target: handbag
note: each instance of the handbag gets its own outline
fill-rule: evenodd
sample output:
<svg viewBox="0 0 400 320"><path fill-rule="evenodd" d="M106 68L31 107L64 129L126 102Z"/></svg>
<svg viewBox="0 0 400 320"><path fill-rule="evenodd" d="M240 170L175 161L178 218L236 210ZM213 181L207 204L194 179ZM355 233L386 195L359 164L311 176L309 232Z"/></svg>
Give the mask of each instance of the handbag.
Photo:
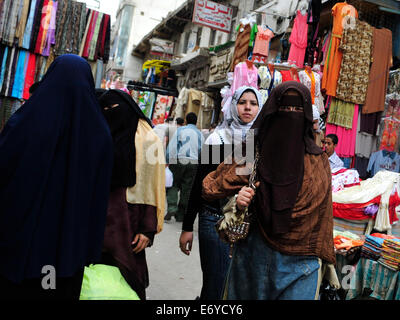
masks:
<svg viewBox="0 0 400 320"><path fill-rule="evenodd" d="M141 300L137 294L126 281L117 267L101 264L92 264L86 268L85 266L80 296L80 300Z"/></svg>
<svg viewBox="0 0 400 320"><path fill-rule="evenodd" d="M230 251L229 256L232 257L233 246L237 241L245 239L248 235L250 227L251 213L249 213L248 207L241 211L237 208L236 204L237 194L232 196L227 203L223 208L223 217L217 221L215 227L218 234L221 240L225 242L230 244ZM255 184L256 180L256 171L259 155L258 149L257 147L255 160L252 169L249 179L249 186L254 190L256 190Z"/></svg>

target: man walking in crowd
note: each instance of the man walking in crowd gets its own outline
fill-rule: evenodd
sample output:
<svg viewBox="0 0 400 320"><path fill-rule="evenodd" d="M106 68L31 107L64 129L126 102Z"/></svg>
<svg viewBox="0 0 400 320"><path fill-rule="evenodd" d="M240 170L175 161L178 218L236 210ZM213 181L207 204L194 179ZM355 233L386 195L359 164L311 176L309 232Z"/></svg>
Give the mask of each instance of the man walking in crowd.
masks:
<svg viewBox="0 0 400 320"><path fill-rule="evenodd" d="M338 143L338 138L336 134L328 134L325 138L323 142L324 148L324 150L327 154L329 158L329 162L330 164L331 170L344 167L344 163L343 162L336 153L335 149Z"/></svg>
<svg viewBox="0 0 400 320"><path fill-rule="evenodd" d="M173 136L173 134L171 134L172 128L175 127L174 129L176 129L173 118L169 117L164 123L158 124L153 128L154 132L157 134L161 141L164 147L165 151L169 141L169 138Z"/></svg>
<svg viewBox="0 0 400 320"><path fill-rule="evenodd" d="M195 174L196 166L200 152L204 139L200 131L196 126L197 118L196 114L191 112L186 115L186 126L178 127L167 148L166 157L167 164L173 174L173 186L167 190L168 213L165 217L166 221L170 220L173 215L177 221L182 223L190 192ZM179 204L178 201L178 191L180 193Z"/></svg>

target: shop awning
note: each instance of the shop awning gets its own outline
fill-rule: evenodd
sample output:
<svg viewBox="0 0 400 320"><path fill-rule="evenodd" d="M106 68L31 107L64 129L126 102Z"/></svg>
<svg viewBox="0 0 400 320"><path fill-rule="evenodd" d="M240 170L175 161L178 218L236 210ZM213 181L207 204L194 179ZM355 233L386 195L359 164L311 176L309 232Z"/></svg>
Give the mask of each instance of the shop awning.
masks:
<svg viewBox="0 0 400 320"><path fill-rule="evenodd" d="M179 70L183 70L188 69L191 65L195 65L200 66L208 63L209 57L210 56L208 48L199 48L194 52L187 53L185 57L171 61L171 69Z"/></svg>

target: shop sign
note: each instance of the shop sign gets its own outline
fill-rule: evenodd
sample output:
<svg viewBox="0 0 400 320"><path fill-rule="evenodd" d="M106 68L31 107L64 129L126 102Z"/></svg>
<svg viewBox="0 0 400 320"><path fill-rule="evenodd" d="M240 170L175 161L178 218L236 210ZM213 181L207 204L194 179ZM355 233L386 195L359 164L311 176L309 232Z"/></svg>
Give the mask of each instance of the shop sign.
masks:
<svg viewBox="0 0 400 320"><path fill-rule="evenodd" d="M155 52L171 55L173 55L174 47L174 42L167 40L157 38L153 38L149 40L149 41L151 45L150 51Z"/></svg>
<svg viewBox="0 0 400 320"><path fill-rule="evenodd" d="M232 20L232 16L233 10L231 7L210 1L204 0L196 0L195 3L192 22L198 24L209 27L213 29L219 30L225 32L230 33Z"/></svg>
<svg viewBox="0 0 400 320"><path fill-rule="evenodd" d="M234 50L234 46L226 49L219 52L215 55L210 58L209 81L207 82L211 83L227 79L227 74L229 71L232 60Z"/></svg>

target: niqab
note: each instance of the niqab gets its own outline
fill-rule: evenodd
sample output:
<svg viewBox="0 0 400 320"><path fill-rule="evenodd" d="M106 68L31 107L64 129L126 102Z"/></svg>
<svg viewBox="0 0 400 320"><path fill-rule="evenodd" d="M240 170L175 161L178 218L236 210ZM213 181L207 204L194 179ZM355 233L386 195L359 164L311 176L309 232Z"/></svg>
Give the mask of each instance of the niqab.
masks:
<svg viewBox="0 0 400 320"><path fill-rule="evenodd" d="M290 227L290 221L292 210L295 204L298 193L302 185L304 170L304 153L320 154L324 151L315 144L313 136L313 117L310 91L306 86L295 81L287 81L275 87L251 129L255 129L256 142L260 151L260 157L257 169L257 173L260 184L255 197L255 205L259 214L260 222L266 231L276 234L287 232ZM304 112L284 111L278 109L285 106L302 107ZM289 95L287 91L295 91L296 95Z"/></svg>
<svg viewBox="0 0 400 320"><path fill-rule="evenodd" d="M143 113L131 96L123 91L113 89L104 92L99 98L99 103L105 118L110 128L114 144L114 162L111 183L111 190L121 187L133 187L136 183L136 159L135 136L139 119L145 119L151 127L151 122ZM113 104L118 104L118 106L111 108ZM103 109L107 107L109 109Z"/></svg>

